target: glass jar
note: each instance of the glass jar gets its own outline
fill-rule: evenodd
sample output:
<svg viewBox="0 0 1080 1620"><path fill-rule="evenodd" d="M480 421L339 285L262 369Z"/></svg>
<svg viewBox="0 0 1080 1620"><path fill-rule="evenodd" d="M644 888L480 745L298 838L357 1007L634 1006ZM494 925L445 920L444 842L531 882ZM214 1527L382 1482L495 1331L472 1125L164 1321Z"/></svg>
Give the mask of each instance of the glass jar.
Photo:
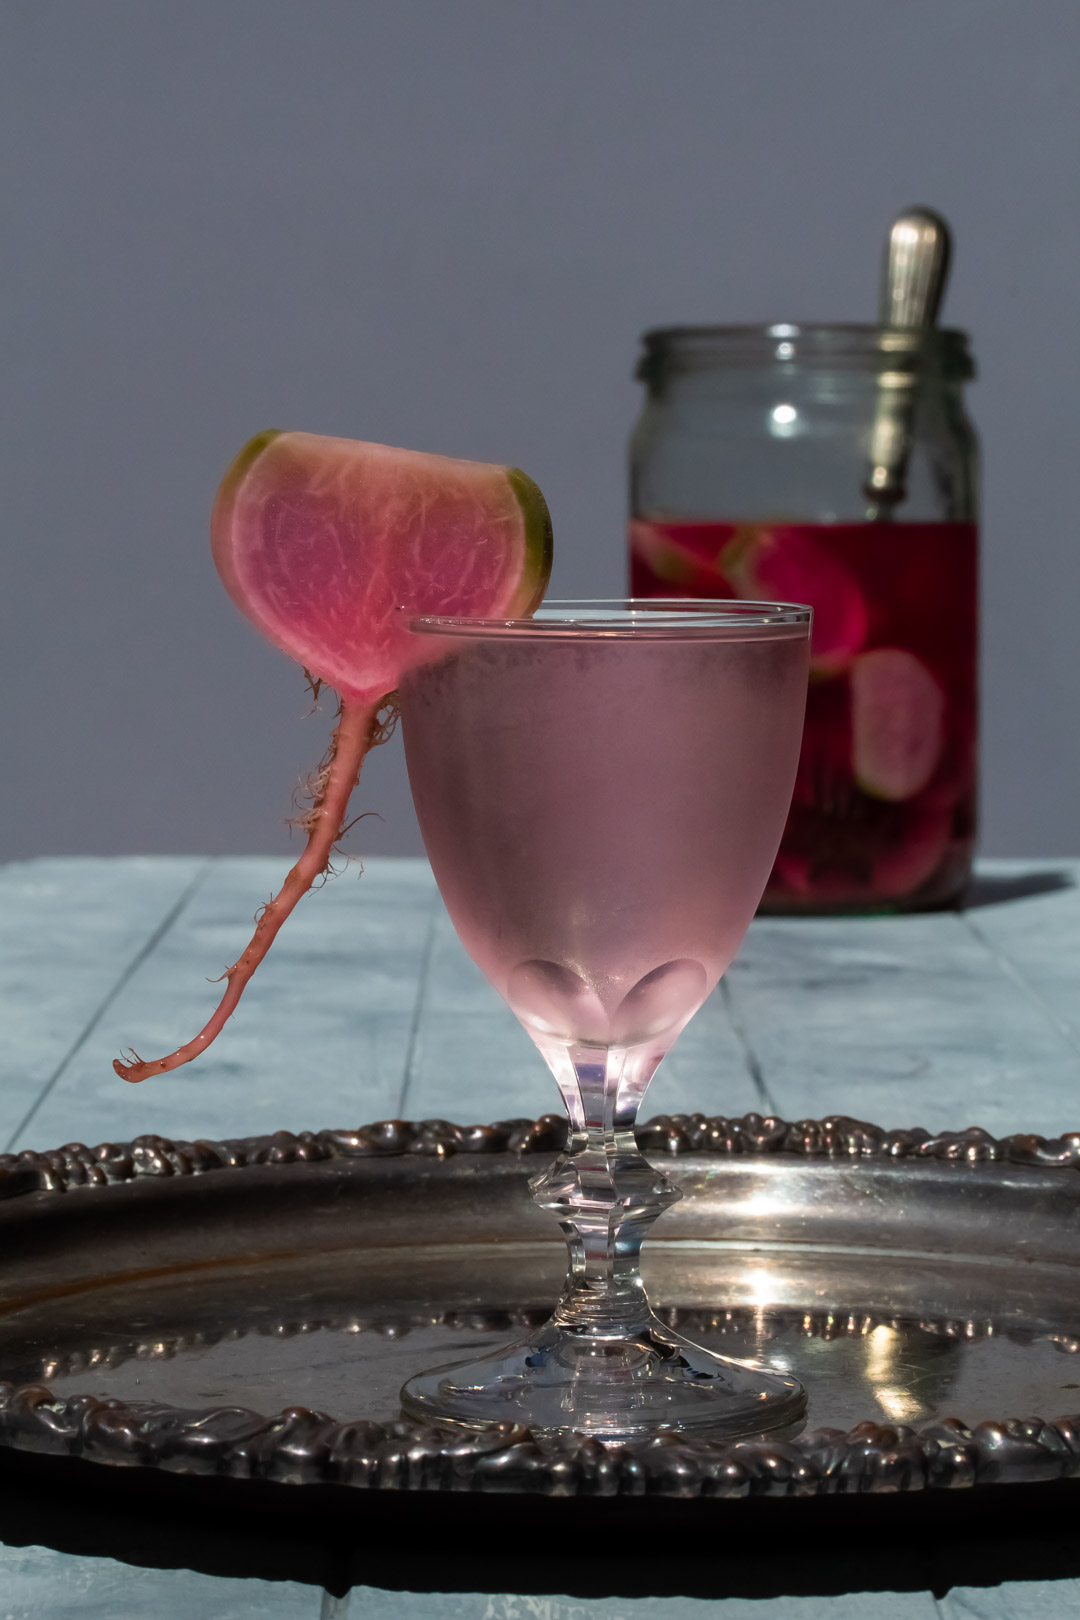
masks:
<svg viewBox="0 0 1080 1620"><path fill-rule="evenodd" d="M969 877L974 846L977 773L977 443L961 394L975 370L963 332L848 325L753 327L673 328L648 332L638 372L648 395L631 443L631 590L635 596L757 597L808 603L814 608L813 661L802 756L792 808L762 909L778 913L924 910L956 902Z"/></svg>

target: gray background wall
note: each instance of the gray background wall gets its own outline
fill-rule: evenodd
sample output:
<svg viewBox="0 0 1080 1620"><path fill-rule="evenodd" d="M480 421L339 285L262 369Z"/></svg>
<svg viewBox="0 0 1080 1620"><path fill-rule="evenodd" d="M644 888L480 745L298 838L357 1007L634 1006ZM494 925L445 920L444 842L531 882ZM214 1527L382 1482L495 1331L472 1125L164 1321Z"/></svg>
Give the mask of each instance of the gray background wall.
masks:
<svg viewBox="0 0 1080 1620"><path fill-rule="evenodd" d="M1080 7L1068 0L376 0L6 0L0 12L2 530L0 858L44 852L284 851L291 788L324 749L329 717L308 718L299 672L250 632L219 588L206 543L208 506L225 463L253 430L283 424L525 465L547 492L556 524L560 594L617 593L624 580L624 445L638 402L630 374L638 333L650 323L873 317L880 239L895 207L927 200L947 213L959 242L946 318L973 331L983 376L972 397L986 456L984 849L1020 853L1080 852L1077 464ZM418 849L398 746L376 755L367 773L354 850Z"/></svg>

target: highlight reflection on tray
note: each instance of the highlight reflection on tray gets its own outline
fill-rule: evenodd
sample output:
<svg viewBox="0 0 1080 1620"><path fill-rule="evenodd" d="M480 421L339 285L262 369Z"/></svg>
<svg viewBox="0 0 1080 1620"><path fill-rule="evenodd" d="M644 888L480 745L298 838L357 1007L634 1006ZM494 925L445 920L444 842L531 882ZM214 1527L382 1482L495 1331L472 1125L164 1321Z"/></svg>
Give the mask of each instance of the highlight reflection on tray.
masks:
<svg viewBox="0 0 1080 1620"><path fill-rule="evenodd" d="M394 1419L401 1378L425 1356L484 1350L498 1336L545 1320L545 1290L557 1276L560 1257L555 1245L515 1244L495 1254L469 1246L435 1267L423 1249L393 1257L346 1253L301 1262L182 1273L53 1300L0 1321L0 1377L16 1384L46 1382L59 1398L75 1392L195 1407L223 1402L273 1412L285 1397L342 1418ZM662 1321L732 1356L803 1368L811 1391L811 1423L847 1428L865 1418L920 1425L956 1414L1038 1410L1055 1412L1075 1405L1080 1382L1080 1293L1063 1297L1060 1272L1033 1278L1031 1266L1015 1266L1011 1293L999 1267L981 1280L968 1266L830 1253L739 1253L714 1247L668 1251L661 1241L648 1271ZM908 1312L887 1301L919 1304L919 1296L936 1311ZM748 1302L720 1310L708 1302L722 1296ZM536 1303L515 1307L509 1292L516 1287Z"/></svg>

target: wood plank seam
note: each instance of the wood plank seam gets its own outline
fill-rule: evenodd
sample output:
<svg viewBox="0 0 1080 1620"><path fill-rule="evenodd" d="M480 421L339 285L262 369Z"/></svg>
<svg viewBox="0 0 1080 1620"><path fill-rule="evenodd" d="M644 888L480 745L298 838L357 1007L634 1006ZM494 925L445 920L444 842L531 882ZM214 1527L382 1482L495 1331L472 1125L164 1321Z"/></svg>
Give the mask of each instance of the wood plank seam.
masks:
<svg viewBox="0 0 1080 1620"><path fill-rule="evenodd" d="M138 970L169 933L194 897L214 863L208 859L199 868L183 892L124 967L114 983L69 1047L8 1139L4 1151L10 1152L60 1081L82 1048L92 1035L109 1009Z"/></svg>
<svg viewBox="0 0 1080 1620"><path fill-rule="evenodd" d="M409 1091L414 1080L421 1047L421 1030L441 907L439 894L436 890L432 895L430 912L419 972L416 995L409 1032L400 1094L397 1111L398 1117L405 1118Z"/></svg>
<svg viewBox="0 0 1080 1620"><path fill-rule="evenodd" d="M961 919L976 939L987 951L1001 972L1017 986L1035 1009L1060 1033L1072 1051L1080 1058L1080 1044L1075 1031L1070 1024L1060 1017L1053 1005L1002 948L998 942L978 925L968 912L960 912Z"/></svg>
<svg viewBox="0 0 1080 1620"><path fill-rule="evenodd" d="M746 1026L739 1012L731 984L726 973L719 980L718 991L730 1023L742 1052L749 1076L766 1114L779 1114L779 1109L766 1082L762 1065L750 1039Z"/></svg>

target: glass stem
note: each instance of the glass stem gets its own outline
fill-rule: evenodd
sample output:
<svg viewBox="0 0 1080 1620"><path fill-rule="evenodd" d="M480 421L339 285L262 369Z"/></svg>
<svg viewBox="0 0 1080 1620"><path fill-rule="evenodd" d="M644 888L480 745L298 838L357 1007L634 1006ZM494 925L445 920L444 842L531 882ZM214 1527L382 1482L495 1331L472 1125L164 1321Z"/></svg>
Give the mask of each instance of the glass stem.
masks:
<svg viewBox="0 0 1080 1620"><path fill-rule="evenodd" d="M647 1326L651 1314L640 1272L640 1252L645 1233L659 1215L682 1196L669 1179L646 1160L637 1147L634 1126L641 1098L664 1053L651 1045L632 1047L569 1046L544 1043L541 1047L560 1088L570 1120L570 1135L565 1151L530 1183L537 1205L555 1214L566 1237L569 1256L568 1280L552 1321L562 1328L597 1338L623 1338Z"/></svg>

